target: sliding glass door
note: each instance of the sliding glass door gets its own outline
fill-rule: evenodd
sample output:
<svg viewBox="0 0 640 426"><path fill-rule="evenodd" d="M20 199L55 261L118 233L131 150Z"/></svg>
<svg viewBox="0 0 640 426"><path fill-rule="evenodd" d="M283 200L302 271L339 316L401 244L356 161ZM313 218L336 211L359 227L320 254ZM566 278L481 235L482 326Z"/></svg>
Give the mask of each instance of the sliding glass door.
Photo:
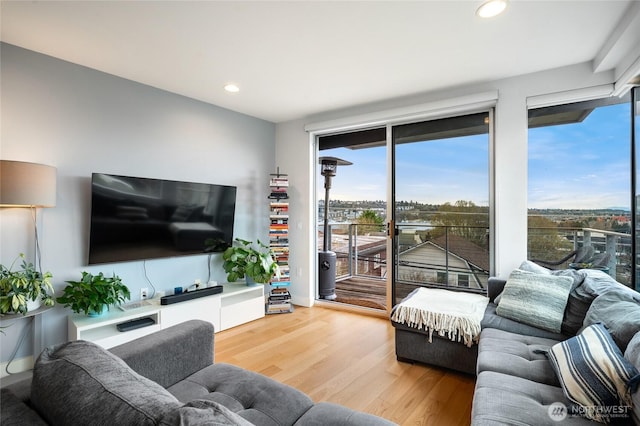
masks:
<svg viewBox="0 0 640 426"><path fill-rule="evenodd" d="M429 286L483 292L490 274L492 245L490 218L490 111L467 115L394 126L392 132L393 167L394 243L394 276L393 285L394 305L415 288Z"/></svg>
<svg viewBox="0 0 640 426"><path fill-rule="evenodd" d="M318 202L318 247L322 257L335 260L335 271L319 271L319 298L340 303L385 311L387 307L387 239L385 227L387 220L387 147L385 126L351 132L322 136L318 140L320 169L324 161L338 160L333 176L319 177L316 191ZM327 179L330 186L328 190L329 202L325 203ZM324 268L321 260L319 267Z"/></svg>

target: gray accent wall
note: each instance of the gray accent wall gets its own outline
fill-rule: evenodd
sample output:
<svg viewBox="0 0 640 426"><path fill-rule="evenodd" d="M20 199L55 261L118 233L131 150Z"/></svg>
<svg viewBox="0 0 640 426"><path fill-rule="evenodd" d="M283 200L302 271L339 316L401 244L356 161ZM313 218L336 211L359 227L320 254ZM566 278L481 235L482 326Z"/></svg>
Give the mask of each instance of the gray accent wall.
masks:
<svg viewBox="0 0 640 426"><path fill-rule="evenodd" d="M0 45L1 99L1 125L0 158L48 164L57 167L57 205L53 208L37 210L37 218L43 270L52 272L57 294L61 292L66 280L79 279L82 271L120 275L131 290L133 299L139 299L140 287L150 287L147 277L158 291L170 292L176 286L187 286L197 279L206 280L208 276L208 257L204 255L87 266L90 204L90 180L92 172L231 185L238 187L234 236L247 239L268 239L268 174L275 171L275 124L17 47L4 43ZM34 259L34 229L29 209L0 209L0 263L9 265L19 253L25 253L29 261ZM67 310L58 306L42 315L44 342L46 346L67 340ZM8 360L29 320L21 319L14 321L2 321L3 326L10 325L1 336L1 363ZM212 259L211 280L226 281L221 265L221 255L217 254ZM32 355L31 336L27 336L17 352L17 358ZM210 85L221 85L225 82L211 81Z"/></svg>

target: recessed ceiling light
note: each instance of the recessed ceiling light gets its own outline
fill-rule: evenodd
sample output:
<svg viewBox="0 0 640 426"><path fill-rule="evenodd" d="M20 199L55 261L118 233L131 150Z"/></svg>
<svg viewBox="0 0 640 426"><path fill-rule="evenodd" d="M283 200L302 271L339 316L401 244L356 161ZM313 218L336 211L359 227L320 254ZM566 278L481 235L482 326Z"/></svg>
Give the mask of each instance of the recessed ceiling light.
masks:
<svg viewBox="0 0 640 426"><path fill-rule="evenodd" d="M228 92L234 93L239 92L240 88L236 85L231 83L224 85L224 89Z"/></svg>
<svg viewBox="0 0 640 426"><path fill-rule="evenodd" d="M509 0L488 0L478 7L476 14L480 17L484 18L488 18L493 17L501 13L506 9Z"/></svg>

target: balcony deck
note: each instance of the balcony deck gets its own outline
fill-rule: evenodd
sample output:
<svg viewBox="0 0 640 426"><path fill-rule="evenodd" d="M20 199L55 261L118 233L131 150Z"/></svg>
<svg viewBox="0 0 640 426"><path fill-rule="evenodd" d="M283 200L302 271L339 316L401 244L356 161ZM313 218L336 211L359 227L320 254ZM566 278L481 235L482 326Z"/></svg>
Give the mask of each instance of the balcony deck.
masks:
<svg viewBox="0 0 640 426"><path fill-rule="evenodd" d="M348 276L337 279L336 283L336 288L335 292L337 297L336 302L348 304L382 310L386 310L386 282L384 279L361 276ZM396 283L396 297L399 302L412 291L416 289L416 285L401 283Z"/></svg>
<svg viewBox="0 0 640 426"><path fill-rule="evenodd" d="M336 279L336 290L337 302L383 310L386 310L386 281L378 278L373 278L358 276L348 276L348 277Z"/></svg>

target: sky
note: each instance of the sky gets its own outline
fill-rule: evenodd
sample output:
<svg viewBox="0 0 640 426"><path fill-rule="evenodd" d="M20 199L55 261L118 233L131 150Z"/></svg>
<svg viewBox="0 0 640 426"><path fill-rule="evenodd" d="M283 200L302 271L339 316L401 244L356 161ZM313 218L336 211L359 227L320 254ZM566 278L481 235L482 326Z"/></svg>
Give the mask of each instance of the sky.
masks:
<svg viewBox="0 0 640 426"><path fill-rule="evenodd" d="M616 207L630 209L630 169L629 150L630 128L628 103L597 108L581 123L529 129L528 208L592 209ZM489 198L488 163L488 135L472 136L398 145L396 151L396 200L401 201L417 201L430 204L454 203L458 200L472 201L477 205L487 206ZM321 151L320 156L333 156L352 162L352 166L339 166L330 191L331 200L387 200L387 182L386 147L355 150L341 148ZM318 179L318 198L324 199L323 178Z"/></svg>

